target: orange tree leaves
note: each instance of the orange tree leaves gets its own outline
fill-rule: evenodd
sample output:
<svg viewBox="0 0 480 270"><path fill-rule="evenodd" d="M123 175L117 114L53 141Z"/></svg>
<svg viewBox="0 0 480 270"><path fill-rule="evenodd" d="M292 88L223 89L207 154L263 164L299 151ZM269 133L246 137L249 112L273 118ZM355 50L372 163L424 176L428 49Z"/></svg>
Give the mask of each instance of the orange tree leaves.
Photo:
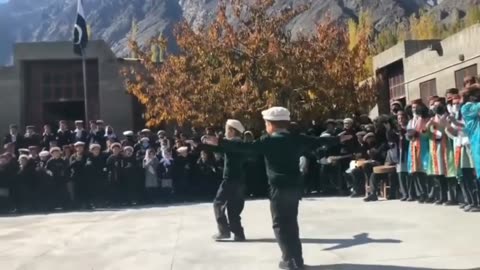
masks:
<svg viewBox="0 0 480 270"><path fill-rule="evenodd" d="M140 67L133 67L125 73L128 89L146 108L146 117L148 126L155 126L164 121L174 121L178 123L190 122L199 125L211 125L223 123L227 118L233 117L246 122L249 127L258 122L260 111L270 106L278 105L288 107L296 120L320 119L333 116L344 116L348 113L368 108L375 100L375 95L370 83L359 87L359 83L367 77L364 67L369 56L368 37L360 36L354 46L350 46L348 33L345 28L329 20L319 24L314 34L292 37L287 29L289 22L307 7L303 6L286 9L273 14L270 8L274 1L268 0L257 1L252 5L240 0L221 1L215 22L195 32L186 22L176 25L175 36L180 52L176 55L166 55L164 63L160 65L152 61L150 46L141 47L132 39L129 47L141 61ZM166 41L162 38L153 38L150 45L166 46Z"/></svg>

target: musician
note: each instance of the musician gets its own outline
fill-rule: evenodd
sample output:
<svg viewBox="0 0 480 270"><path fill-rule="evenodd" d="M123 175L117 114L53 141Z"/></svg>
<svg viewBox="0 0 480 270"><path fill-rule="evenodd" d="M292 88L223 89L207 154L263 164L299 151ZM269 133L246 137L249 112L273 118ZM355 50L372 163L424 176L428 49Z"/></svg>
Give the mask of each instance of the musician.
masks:
<svg viewBox="0 0 480 270"><path fill-rule="evenodd" d="M390 147L388 151L386 156L384 165L387 166L382 173L378 173L374 172L370 175L369 180L369 184L370 188L368 196L363 200L367 202L374 201L378 201L378 185L380 181L386 177L390 178L391 184L390 193L384 195L389 199L394 199L396 193L398 189L398 179L396 171L396 166L400 163L399 156L399 151L397 143L399 139L395 133L389 133L388 142ZM381 158L380 156L376 156L377 159Z"/></svg>

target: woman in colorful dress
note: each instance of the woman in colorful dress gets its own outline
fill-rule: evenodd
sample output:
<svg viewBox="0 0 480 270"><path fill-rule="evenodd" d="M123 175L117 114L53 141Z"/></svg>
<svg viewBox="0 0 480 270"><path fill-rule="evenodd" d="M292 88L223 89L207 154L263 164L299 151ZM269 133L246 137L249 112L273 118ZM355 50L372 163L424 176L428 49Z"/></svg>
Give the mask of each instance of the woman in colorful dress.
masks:
<svg viewBox="0 0 480 270"><path fill-rule="evenodd" d="M469 139L475 168L477 180L480 175L480 86L476 84L471 86L464 91L462 93L463 104L461 108L461 113L465 123L465 127L464 129L465 133ZM478 180L475 184L478 186Z"/></svg>
<svg viewBox="0 0 480 270"><path fill-rule="evenodd" d="M475 173L473 160L470 143L468 138L464 131L464 122L460 113L460 96L457 94L452 97L452 102L449 110L450 114L449 121L450 126L446 130L446 134L453 140L454 146L455 165L457 170L457 176L463 195L464 203L461 203L461 208L468 212L478 210L478 193L475 181Z"/></svg>
<svg viewBox="0 0 480 270"><path fill-rule="evenodd" d="M408 122L406 137L409 142L409 155L407 161L409 172L414 180L414 183L419 203L424 203L427 198L426 173L429 163L429 137L426 131L426 126L429 120L429 111L421 99L412 102L412 106L413 118Z"/></svg>
<svg viewBox="0 0 480 270"><path fill-rule="evenodd" d="M446 134L446 129L448 125L447 117L448 117L445 100L437 97L433 102L433 108L434 115L427 124L427 132L429 135L430 152L429 165L427 172L427 174L433 178L435 182L435 186L428 198L436 198L435 204L440 205L444 204L448 205L452 205L456 204L456 189L457 185L456 176L456 170L454 162L453 147L452 143Z"/></svg>

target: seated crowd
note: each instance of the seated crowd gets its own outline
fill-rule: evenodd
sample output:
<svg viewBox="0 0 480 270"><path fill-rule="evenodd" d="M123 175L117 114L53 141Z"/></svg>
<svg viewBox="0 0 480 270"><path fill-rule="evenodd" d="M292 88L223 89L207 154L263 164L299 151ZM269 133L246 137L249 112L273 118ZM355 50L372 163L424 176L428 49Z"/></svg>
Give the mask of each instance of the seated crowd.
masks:
<svg viewBox="0 0 480 270"><path fill-rule="evenodd" d="M222 178L223 166L223 154L204 151L198 148L203 136L223 136L212 128L206 128L202 135L194 128L189 136L177 131L171 136L161 129L156 134L147 129L138 132L124 131L121 140L111 127L99 120L89 122L89 130L85 130L83 121L75 121L75 130L69 130L66 121L59 121L59 130L55 131L48 125L44 125L42 133L36 133L34 126L27 126L25 134L20 134L18 126L12 125L3 142L4 152L0 157L0 211L9 212L52 211L60 209L88 208L205 199L212 199ZM387 199L397 199L442 205L460 205L466 212L479 210L478 178L480 170L480 89L475 78L465 78L465 90L449 89L445 97L431 96L427 105L420 100L415 100L406 106L400 101L391 102L391 113L372 120L366 115L355 114L350 118L338 120L328 119L323 126L313 122L310 127L302 128L292 122L290 132L319 136L351 135L351 139L337 145L307 150L299 162L306 194L350 195L354 197L364 197L364 201L377 201L379 194ZM252 156L245 164L247 196L264 197L269 193L262 156ZM248 142L255 140L254 132L246 131L243 139Z"/></svg>

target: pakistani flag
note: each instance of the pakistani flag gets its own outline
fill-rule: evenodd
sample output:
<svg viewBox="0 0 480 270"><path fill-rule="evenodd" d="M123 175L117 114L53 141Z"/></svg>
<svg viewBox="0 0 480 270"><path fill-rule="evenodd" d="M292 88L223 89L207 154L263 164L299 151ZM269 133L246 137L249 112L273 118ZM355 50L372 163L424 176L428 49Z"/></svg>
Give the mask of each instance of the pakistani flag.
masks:
<svg viewBox="0 0 480 270"><path fill-rule="evenodd" d="M85 49L87 47L88 39L87 25L85 17L83 5L82 0L76 0L78 1L77 12L76 22L74 28L74 36L73 40L74 46L74 50L75 54L80 55L82 56Z"/></svg>

